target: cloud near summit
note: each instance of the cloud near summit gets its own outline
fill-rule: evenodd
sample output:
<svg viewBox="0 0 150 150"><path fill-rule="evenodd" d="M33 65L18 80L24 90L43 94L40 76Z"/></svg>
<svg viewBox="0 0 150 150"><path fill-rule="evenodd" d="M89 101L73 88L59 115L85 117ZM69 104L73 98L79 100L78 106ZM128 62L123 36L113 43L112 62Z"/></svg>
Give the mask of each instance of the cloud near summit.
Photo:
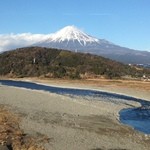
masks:
<svg viewBox="0 0 150 150"><path fill-rule="evenodd" d="M26 33L16 34L10 33L12 34L1 34L0 37L0 52L13 49L22 47L29 46L35 43L39 42L43 40L45 40L51 35L49 34L38 34Z"/></svg>

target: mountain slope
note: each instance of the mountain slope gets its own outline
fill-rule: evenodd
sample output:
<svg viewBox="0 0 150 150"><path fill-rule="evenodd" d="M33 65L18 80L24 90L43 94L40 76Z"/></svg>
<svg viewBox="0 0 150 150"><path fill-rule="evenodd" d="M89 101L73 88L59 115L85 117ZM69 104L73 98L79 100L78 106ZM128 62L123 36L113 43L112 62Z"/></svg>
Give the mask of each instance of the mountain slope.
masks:
<svg viewBox="0 0 150 150"><path fill-rule="evenodd" d="M101 39L102 40L93 37L81 31L75 27L73 26L68 26L51 35L48 39L35 44L35 45L45 47L51 47L60 49L64 49L76 51L86 50L83 52L89 52L90 49L94 50L95 49L99 48L103 46L108 47L108 45L111 45L112 48L115 45L105 40Z"/></svg>
<svg viewBox="0 0 150 150"><path fill-rule="evenodd" d="M132 63L139 64L137 63L149 64L150 62L150 52L143 51L139 51L123 47L116 45L106 40L102 39L98 39L91 36L81 31L75 27L73 26L68 26L53 34L46 40L34 44L34 46L38 46L50 48L66 49L68 50L81 52L85 53L89 53L99 55L125 63Z"/></svg>
<svg viewBox="0 0 150 150"><path fill-rule="evenodd" d="M139 77L144 75L142 74L150 74L150 71L141 69L137 70L133 67L116 62L102 57L89 54L76 53L68 51L54 49L48 48L33 47L29 47L27 48L23 48L12 51L6 52L0 54L0 75L8 76L13 77L35 77L39 76L57 78L90 78L102 76L102 77L111 78L120 78L123 76L130 76Z"/></svg>

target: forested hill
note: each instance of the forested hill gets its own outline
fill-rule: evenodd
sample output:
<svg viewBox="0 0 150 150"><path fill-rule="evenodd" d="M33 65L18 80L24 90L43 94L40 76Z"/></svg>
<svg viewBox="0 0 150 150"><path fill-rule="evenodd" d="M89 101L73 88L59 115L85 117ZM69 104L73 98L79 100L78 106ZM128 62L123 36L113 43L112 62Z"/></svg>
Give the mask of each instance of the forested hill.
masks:
<svg viewBox="0 0 150 150"><path fill-rule="evenodd" d="M99 77L101 76L107 78L119 78L124 76L128 76L137 77L143 76L143 74L150 74L150 71L141 69L137 69L133 67L116 62L102 57L89 54L76 53L68 51L49 48L32 47L28 47L26 48L22 48L11 51L5 52L1 54L0 55L0 75L4 76L13 77L37 77L60 78L73 78L71 79L80 78L90 78Z"/></svg>

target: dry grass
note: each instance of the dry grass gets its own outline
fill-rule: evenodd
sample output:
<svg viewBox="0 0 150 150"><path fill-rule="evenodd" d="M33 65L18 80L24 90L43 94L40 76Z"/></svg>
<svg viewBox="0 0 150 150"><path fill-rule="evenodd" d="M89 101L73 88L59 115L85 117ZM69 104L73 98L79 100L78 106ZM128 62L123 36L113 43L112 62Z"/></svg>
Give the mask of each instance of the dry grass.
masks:
<svg viewBox="0 0 150 150"><path fill-rule="evenodd" d="M4 106L0 105L0 144L6 147L10 150L43 150L45 149L39 146L38 146L37 142L43 142L45 140L49 140L44 137L41 139L40 140L36 138L30 137L32 136L27 135L20 129L19 125L20 119L18 115L14 114L6 109Z"/></svg>

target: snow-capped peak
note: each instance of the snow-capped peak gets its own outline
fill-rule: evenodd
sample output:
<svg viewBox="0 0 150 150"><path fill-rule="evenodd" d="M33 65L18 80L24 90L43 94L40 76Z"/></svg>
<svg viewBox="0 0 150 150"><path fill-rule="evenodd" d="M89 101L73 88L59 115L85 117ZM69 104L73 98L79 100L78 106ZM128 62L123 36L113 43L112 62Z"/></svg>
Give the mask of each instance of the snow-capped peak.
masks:
<svg viewBox="0 0 150 150"><path fill-rule="evenodd" d="M84 44L85 46L88 41L88 43L91 42L98 42L99 40L83 32L74 26L67 26L57 32L51 35L50 39L52 39L50 40L54 42L57 41L62 42L67 40L68 41L72 40L73 41L77 41L82 45Z"/></svg>
<svg viewBox="0 0 150 150"><path fill-rule="evenodd" d="M83 49L87 51L89 49L91 50L108 46L112 46L112 44L110 42L103 39L98 39L85 33L74 26L67 26L63 28L55 33L51 34L48 39L42 41L38 43L33 44L36 46L48 47L55 48L70 50L83 50Z"/></svg>

